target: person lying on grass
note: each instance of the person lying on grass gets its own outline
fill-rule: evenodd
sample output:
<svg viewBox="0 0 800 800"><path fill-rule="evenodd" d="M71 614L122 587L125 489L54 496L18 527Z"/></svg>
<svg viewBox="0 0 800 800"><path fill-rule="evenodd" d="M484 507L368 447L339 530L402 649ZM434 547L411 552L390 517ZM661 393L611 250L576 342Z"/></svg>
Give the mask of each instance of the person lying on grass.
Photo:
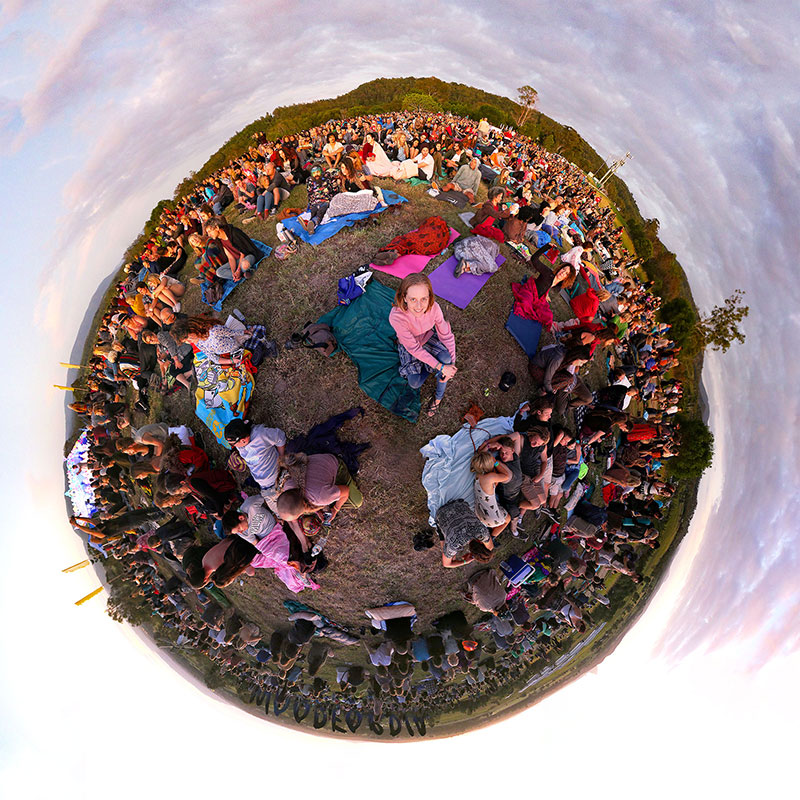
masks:
<svg viewBox="0 0 800 800"><path fill-rule="evenodd" d="M190 343L207 357L211 362L224 366L233 366L241 363L241 356L237 355L252 335L251 331L247 328L243 331L235 331L221 324L213 318L201 316L195 316L175 323L171 332L176 341Z"/></svg>

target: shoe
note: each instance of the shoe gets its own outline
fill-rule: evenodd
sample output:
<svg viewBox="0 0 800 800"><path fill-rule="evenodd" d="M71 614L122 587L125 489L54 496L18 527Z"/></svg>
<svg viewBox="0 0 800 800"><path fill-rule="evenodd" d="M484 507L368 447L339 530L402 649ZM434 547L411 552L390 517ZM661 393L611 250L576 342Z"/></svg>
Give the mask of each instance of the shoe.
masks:
<svg viewBox="0 0 800 800"><path fill-rule="evenodd" d="M438 410L441 404L442 400L438 399L434 396L429 402L426 410L428 417L433 417Z"/></svg>
<svg viewBox="0 0 800 800"><path fill-rule="evenodd" d="M243 218L242 220L242 224L247 225L251 223L257 219L257 215L251 215L251 216Z"/></svg>
<svg viewBox="0 0 800 800"><path fill-rule="evenodd" d="M457 263L456 269L455 267L454 272L454 276L457 278L466 273L468 274L470 273L469 266L469 262L462 260Z"/></svg>

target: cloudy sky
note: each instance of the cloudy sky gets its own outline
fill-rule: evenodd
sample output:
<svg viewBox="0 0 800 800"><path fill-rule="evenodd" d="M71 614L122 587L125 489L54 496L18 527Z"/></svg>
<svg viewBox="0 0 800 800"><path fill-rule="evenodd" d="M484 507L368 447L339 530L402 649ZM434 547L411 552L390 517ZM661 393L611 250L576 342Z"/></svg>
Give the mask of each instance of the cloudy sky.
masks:
<svg viewBox="0 0 800 800"><path fill-rule="evenodd" d="M318 775L348 777L330 788L336 796L360 788L394 798L408 790L382 775L379 764L402 756L428 785L489 790L535 758L537 788L566 790L564 754L575 743L568 770L596 796L630 796L645 785L653 797L712 790L732 796L781 791L789 784L798 711L798 518L800 514L798 418L800 295L797 286L800 106L800 9L790 0L762 2L505 2L428 2L420 12L355 2L86 2L79 4L13 0L0 5L0 178L4 201L0 233L6 245L2 330L7 353L5 433L8 456L3 487L7 522L0 546L6 568L0 591L6 618L0 686L0 772L13 797L93 797L139 795L143 784L177 790L299 786L281 763L314 764ZM707 309L740 287L750 306L746 345L708 359L705 374L717 444L716 465L703 482L699 511L665 585L625 642L596 671L514 720L458 739L395 748L311 739L238 714L191 686L103 612L102 599L76 609L71 603L96 585L91 575L59 573L83 556L64 519L59 455L63 436L63 396L48 386L65 381L57 362L68 359L89 299L139 231L152 206L236 130L277 105L333 96L372 78L430 74L512 96L520 84L536 86L542 111L577 129L605 158L634 153L623 174L645 215L659 218L663 240L680 256L699 304ZM463 760L479 751L486 770Z"/></svg>

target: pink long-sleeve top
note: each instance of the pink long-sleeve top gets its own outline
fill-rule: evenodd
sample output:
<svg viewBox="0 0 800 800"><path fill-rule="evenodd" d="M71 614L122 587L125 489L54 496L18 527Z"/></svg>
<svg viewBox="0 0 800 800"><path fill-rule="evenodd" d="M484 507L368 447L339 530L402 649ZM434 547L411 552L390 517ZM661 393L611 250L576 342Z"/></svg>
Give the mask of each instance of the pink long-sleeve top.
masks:
<svg viewBox="0 0 800 800"><path fill-rule="evenodd" d="M438 360L424 349L423 345L430 339L435 329L439 340L447 349L454 365L456 360L455 339L450 325L445 319L439 303L434 303L431 309L418 317L409 311L404 311L397 307L392 308L389 315L389 321L396 333L398 340L413 357L434 369L438 368Z"/></svg>

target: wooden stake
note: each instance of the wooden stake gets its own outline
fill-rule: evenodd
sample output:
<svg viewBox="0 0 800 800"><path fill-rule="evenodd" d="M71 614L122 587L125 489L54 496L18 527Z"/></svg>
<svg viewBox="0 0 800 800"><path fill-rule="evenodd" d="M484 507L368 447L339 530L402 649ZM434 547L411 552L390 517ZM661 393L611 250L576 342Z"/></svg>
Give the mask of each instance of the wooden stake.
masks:
<svg viewBox="0 0 800 800"><path fill-rule="evenodd" d="M80 606L97 595L103 591L103 587L101 586L96 589L85 596L79 600L75 602L75 606Z"/></svg>
<svg viewBox="0 0 800 800"><path fill-rule="evenodd" d="M86 559L62 570L62 573L70 573L77 570L85 567L89 565L90 561Z"/></svg>

